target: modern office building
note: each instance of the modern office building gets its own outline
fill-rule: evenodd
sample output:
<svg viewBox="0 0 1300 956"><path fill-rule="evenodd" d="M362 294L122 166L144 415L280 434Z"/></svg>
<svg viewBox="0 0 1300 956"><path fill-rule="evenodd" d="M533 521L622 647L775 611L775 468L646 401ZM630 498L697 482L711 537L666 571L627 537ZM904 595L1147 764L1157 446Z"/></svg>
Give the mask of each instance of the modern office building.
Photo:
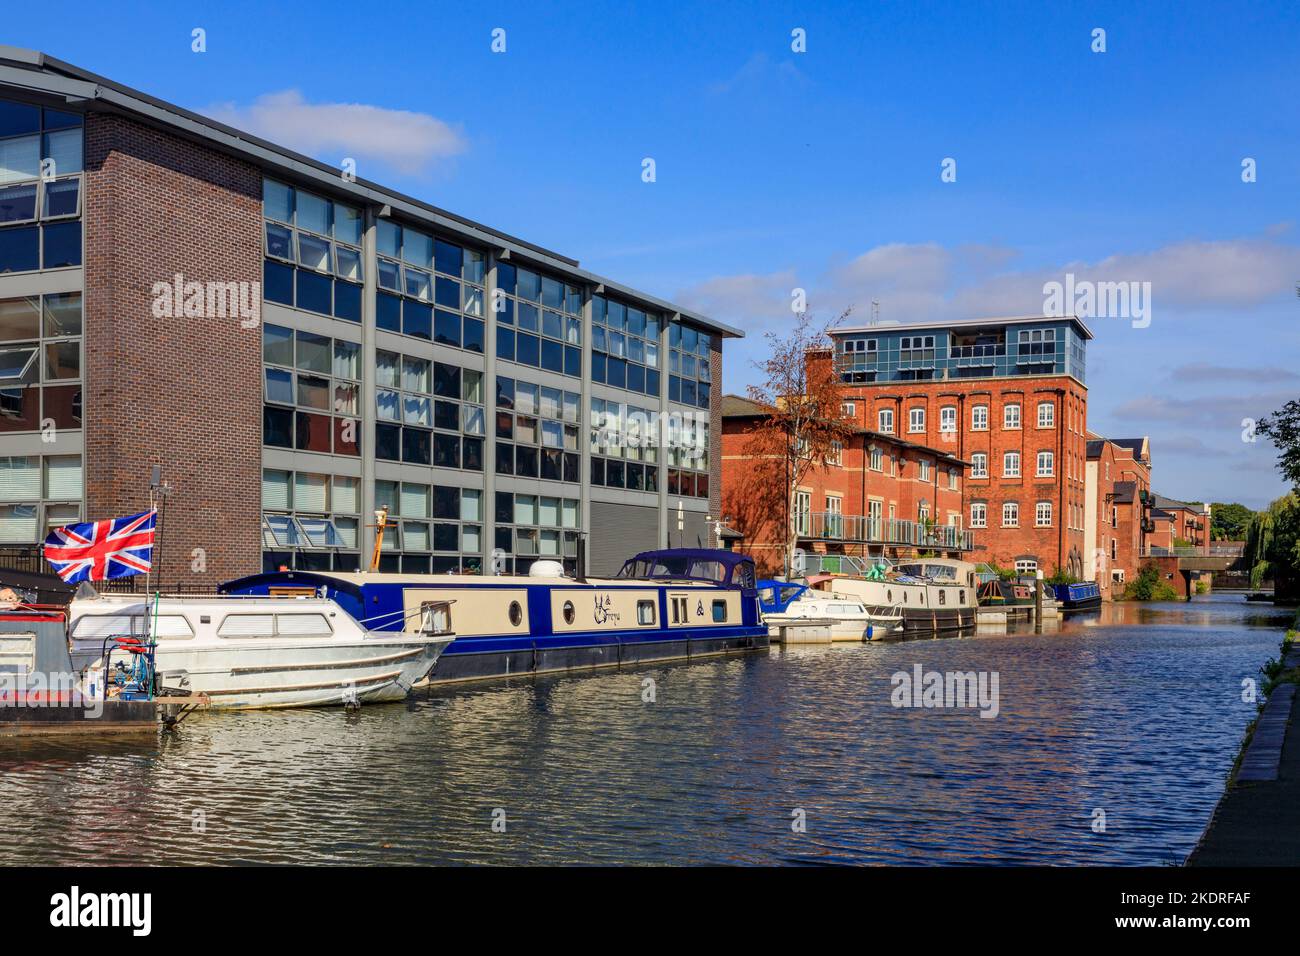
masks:
<svg viewBox="0 0 1300 956"><path fill-rule="evenodd" d="M973 561L996 561L1001 567L1052 574L1058 568L1081 578L1084 568L1087 387L1085 383L1086 344L1093 334L1077 317L1036 317L962 320L932 325L874 325L836 329L833 334L835 369L843 385L842 398L863 427L948 453L971 466L963 483L963 511L947 520L974 533Z"/></svg>
<svg viewBox="0 0 1300 956"><path fill-rule="evenodd" d="M720 467L709 446L720 428L721 345L736 329L582 269L576 261L416 200L38 53L0 46L0 490L0 545L34 550L48 526L145 510L151 466L159 465L172 490L162 504L160 561L164 583L208 584L269 567L354 569L369 564L377 507L391 509L381 567L401 571L523 570L539 556L573 563L585 532L591 569L610 572L637 549L707 540L706 515L719 511Z"/></svg>

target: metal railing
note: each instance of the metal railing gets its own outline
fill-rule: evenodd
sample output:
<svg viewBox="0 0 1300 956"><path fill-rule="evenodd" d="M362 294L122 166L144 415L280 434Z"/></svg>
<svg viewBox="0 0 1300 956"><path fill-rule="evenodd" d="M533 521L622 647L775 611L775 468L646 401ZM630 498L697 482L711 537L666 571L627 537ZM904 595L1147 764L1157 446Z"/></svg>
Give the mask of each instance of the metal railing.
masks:
<svg viewBox="0 0 1300 956"><path fill-rule="evenodd" d="M1212 545L1207 548L1202 546L1192 546L1165 548L1152 545L1143 551L1142 557L1241 557L1244 553L1244 547L1235 545L1228 546Z"/></svg>
<svg viewBox="0 0 1300 956"><path fill-rule="evenodd" d="M922 548L968 551L974 548L973 532L946 525L928 525L921 522L899 519L886 519L826 512L814 512L796 515L797 537L806 539L889 545L904 545Z"/></svg>

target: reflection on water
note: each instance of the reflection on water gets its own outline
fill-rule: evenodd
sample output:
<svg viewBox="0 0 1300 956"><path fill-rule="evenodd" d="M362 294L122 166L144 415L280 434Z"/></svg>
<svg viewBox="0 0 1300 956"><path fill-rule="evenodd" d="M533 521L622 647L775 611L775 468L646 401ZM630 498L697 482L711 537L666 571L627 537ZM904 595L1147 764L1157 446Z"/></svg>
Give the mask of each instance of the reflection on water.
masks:
<svg viewBox="0 0 1300 956"><path fill-rule="evenodd" d="M1274 650L1290 615L1224 596L1185 604L1123 605L1065 621L1057 632L794 648L740 658L634 670L439 689L406 704L369 706L351 717L338 710L202 715L187 719L179 734L154 741L0 742L0 863L722 863L1170 863L1188 854L1216 803L1253 706L1240 701L1241 685ZM891 708L890 675L919 663L927 670L997 671L1001 715L988 721L971 711ZM806 834L791 830L796 808L806 813ZM1096 809L1105 811L1106 833L1091 829ZM643 702L647 677L654 679L654 703ZM505 833L491 829L497 811L504 811Z"/></svg>

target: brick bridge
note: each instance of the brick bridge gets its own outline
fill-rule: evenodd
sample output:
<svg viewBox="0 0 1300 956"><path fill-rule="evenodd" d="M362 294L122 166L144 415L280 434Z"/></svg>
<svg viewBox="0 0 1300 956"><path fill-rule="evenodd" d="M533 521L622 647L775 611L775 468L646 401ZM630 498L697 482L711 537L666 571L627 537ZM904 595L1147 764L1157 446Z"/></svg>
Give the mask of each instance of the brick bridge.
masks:
<svg viewBox="0 0 1300 956"><path fill-rule="evenodd" d="M1195 584L1203 580L1208 586L1213 573L1234 570L1244 570L1244 542L1222 542L1203 547L1163 549L1154 547L1143 554L1142 564L1155 564L1160 570L1163 578L1173 584L1181 596L1189 600L1195 592Z"/></svg>

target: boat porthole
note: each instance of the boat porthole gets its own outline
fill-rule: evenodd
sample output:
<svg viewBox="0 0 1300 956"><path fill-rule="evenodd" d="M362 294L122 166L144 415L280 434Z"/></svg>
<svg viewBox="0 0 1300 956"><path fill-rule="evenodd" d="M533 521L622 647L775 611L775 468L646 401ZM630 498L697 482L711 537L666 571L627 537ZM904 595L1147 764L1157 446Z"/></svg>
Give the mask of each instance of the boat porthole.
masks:
<svg viewBox="0 0 1300 956"><path fill-rule="evenodd" d="M572 625L575 618L575 609L573 603L570 601L566 601L563 606L562 611L563 617L566 624Z"/></svg>
<svg viewBox="0 0 1300 956"><path fill-rule="evenodd" d="M892 603L892 590L887 590L887 600Z"/></svg>
<svg viewBox="0 0 1300 956"><path fill-rule="evenodd" d="M512 601L508 609L509 619L512 626L516 627L520 626L522 619L522 609L519 601Z"/></svg>

